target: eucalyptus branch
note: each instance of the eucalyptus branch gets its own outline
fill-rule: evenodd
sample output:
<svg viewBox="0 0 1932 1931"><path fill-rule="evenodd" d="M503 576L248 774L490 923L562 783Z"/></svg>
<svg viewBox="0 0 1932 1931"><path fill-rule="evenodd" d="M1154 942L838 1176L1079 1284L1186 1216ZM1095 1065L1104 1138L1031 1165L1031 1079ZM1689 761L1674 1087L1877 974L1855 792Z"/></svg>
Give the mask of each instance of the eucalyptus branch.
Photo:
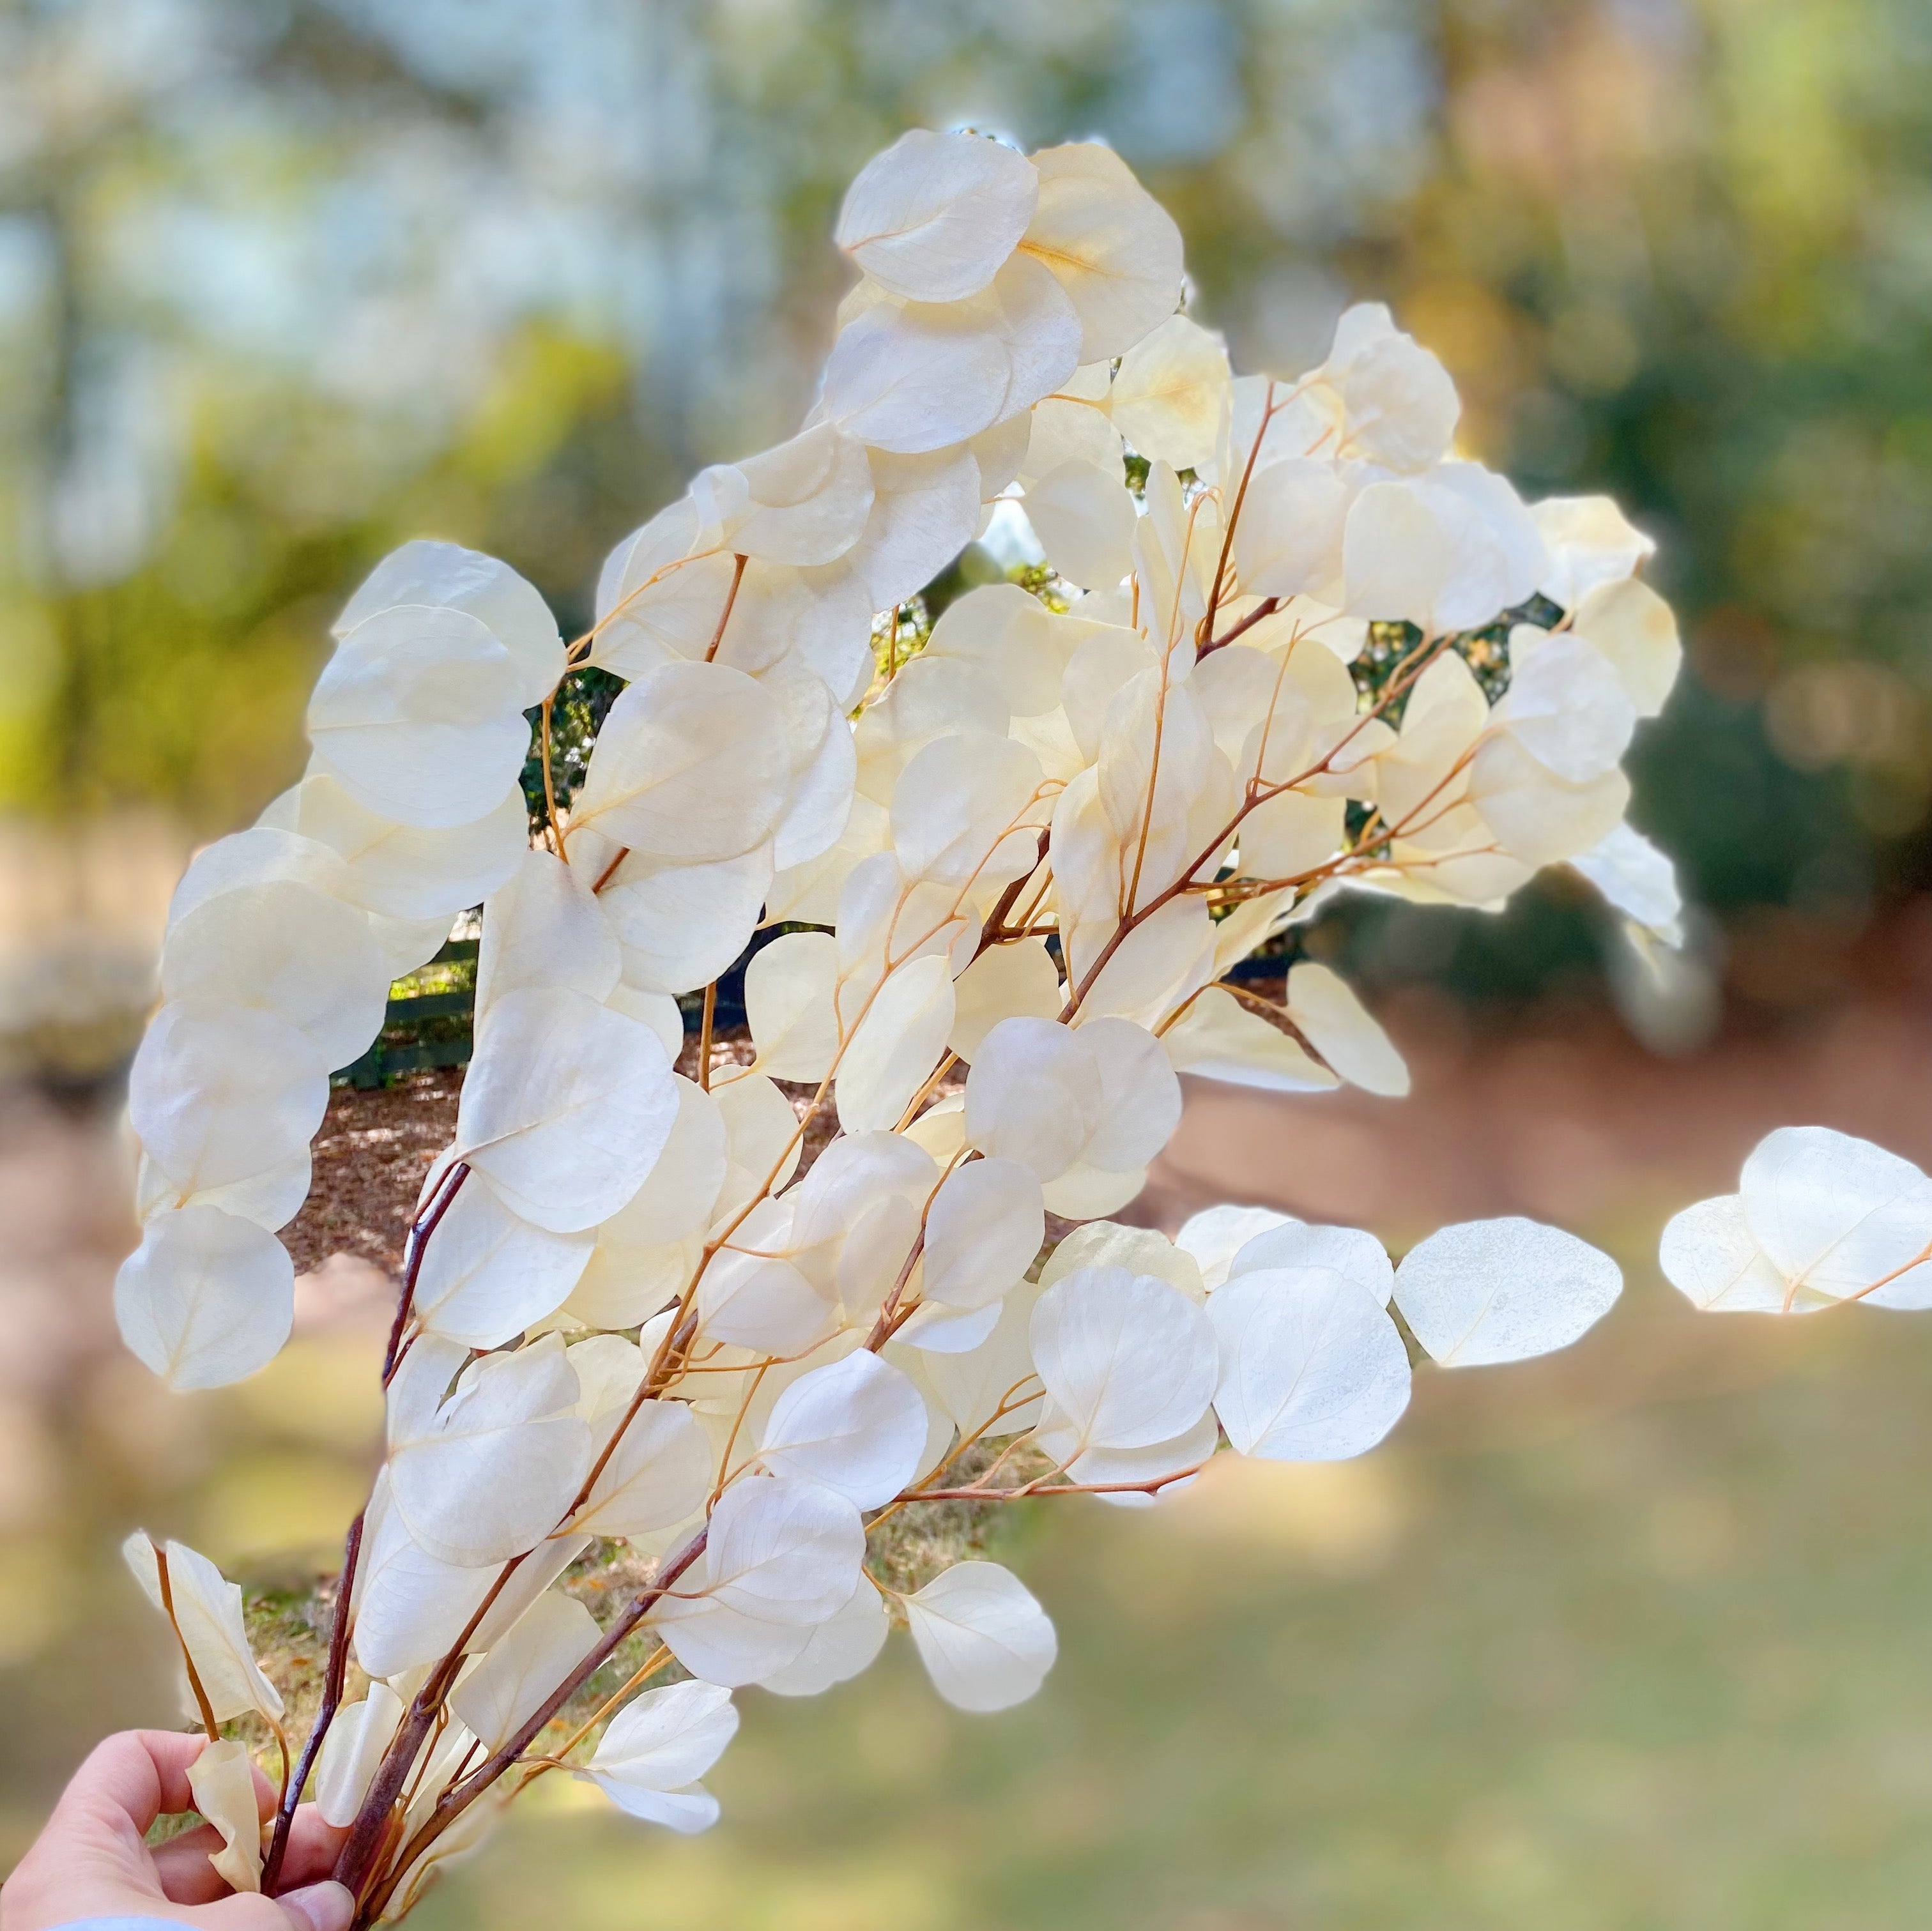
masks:
<svg viewBox="0 0 1932 1931"><path fill-rule="evenodd" d="M249 1654L238 1593L194 1552L136 1539L129 1559L176 1633L203 1729L258 1714L284 1751L264 1888L274 1892L304 1787L317 1774L350 1823L336 1865L364 1924L409 1909L462 1816L562 1767L682 1828L716 1807L694 1782L737 1723L726 1684L850 1675L903 1619L941 1696L988 1710L1037 1690L1055 1651L1046 1609L957 1524L1032 1495L1162 1494L1199 1471L1212 1448L1275 1459L1365 1453L1403 1411L1412 1372L1380 1247L1366 1234L1210 1209L1172 1240L1094 1217L1130 1194L1180 1117L1180 1072L1294 1086L1312 1059L1380 1093L1406 1082L1397 1050L1336 974L1298 962L1280 1006L1199 982L1264 940L1276 907L1330 879L1430 880L1452 896L1480 856L1570 858L1657 922L1658 856L1612 819L1623 790L1599 751L1660 703L1676 664L1666 613L1633 574L1648 544L1609 510L1527 509L1450 454L1456 402L1440 364L1376 309L1344 316L1329 358L1280 398L1272 379L1232 496L1184 483L1235 406L1225 350L1183 313L1180 235L1114 156L1076 142L1038 164L996 141L958 133L908 136L859 176L837 238L874 290L844 326L808 426L776 449L718 466L612 553L591 627L567 645L534 589L496 562L448 545L407 545L357 593L310 707L314 764L261 829L196 859L169 935L158 1013L130 1084L147 1222L116 1299L135 1351L177 1386L215 1387L259 1369L288 1335L287 1195L326 1095L318 1069L355 1059L404 953L482 901L486 958L453 1162L416 1207L385 1358L386 1465L344 1549L318 1718L291 1764L277 1693ZM1513 1359L1574 1339L1615 1298L1615 1267L1567 1234L1472 1225L1438 1234L1406 1258L1394 1300L1431 1353ZM1082 340L1081 457L1052 470L1091 605L1071 616L1048 568L959 596L928 632L922 588L980 527L968 481L994 430L1039 452L1036 376ZM1370 733L1478 616L1485 629L1563 582L1583 586L1540 639L1517 634L1504 697L1446 667L1427 733ZM592 1638L562 1558L592 1535L616 1545L686 1539ZM618 691L560 823L551 715L560 679L592 659ZM1366 700L1324 641L1336 582L1349 609L1421 634ZM744 976L750 1062L715 1083L718 970L781 922ZM536 1742L640 1628L651 1654L556 1750ZM1837 1292L1895 1297L1932 1252L1932 1226ZM1121 946L1171 905L1174 948L1137 947L1132 985L1094 991ZM1278 472L1269 425L1304 398L1323 432ZM1418 802L1348 831L1342 805L1391 796L1392 745ZM536 714L546 836L514 807ZM702 991L694 1081L676 1077L680 1000ZM1022 253L1033 277L1024 314L979 296ZM1790 1306L1821 1291L1790 1270L1750 1290ZM344 1710L350 1657L371 1678L368 1699ZM1133 424L1140 516L1115 422ZM1305 714L1325 750L1279 745ZM932 1103L964 1068L963 1104Z"/></svg>

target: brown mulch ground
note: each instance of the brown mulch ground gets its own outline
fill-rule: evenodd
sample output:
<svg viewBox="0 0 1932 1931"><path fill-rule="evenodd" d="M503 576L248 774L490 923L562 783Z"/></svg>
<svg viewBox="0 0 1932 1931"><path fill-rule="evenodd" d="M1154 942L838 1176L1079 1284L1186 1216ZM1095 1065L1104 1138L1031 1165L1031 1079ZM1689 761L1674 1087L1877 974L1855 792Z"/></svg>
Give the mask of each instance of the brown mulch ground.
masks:
<svg viewBox="0 0 1932 1931"><path fill-rule="evenodd" d="M437 1156L453 1141L462 1079L460 1069L438 1069L405 1077L386 1087L364 1091L344 1086L332 1091L325 1122L313 1145L312 1187L302 1213L281 1234L300 1273L316 1270L332 1255L344 1252L399 1276L407 1230L425 1177ZM748 1035L738 1028L713 1040L712 1066L748 1063L753 1054ZM829 1107L814 1121L807 1136L802 1162L808 1165L833 1132L836 1120ZM696 1077L697 1039L688 1035L676 1069L687 1077ZM813 1089L802 1085L785 1087L802 1114Z"/></svg>
<svg viewBox="0 0 1932 1931"><path fill-rule="evenodd" d="M364 1091L344 1086L332 1092L325 1122L314 1144L311 1189L300 1214L281 1235L300 1273L315 1270L332 1254L346 1252L396 1273L400 1270L405 1235L422 1183L434 1160L453 1138L462 1075L458 1069L436 1069L409 1077L387 1088Z"/></svg>

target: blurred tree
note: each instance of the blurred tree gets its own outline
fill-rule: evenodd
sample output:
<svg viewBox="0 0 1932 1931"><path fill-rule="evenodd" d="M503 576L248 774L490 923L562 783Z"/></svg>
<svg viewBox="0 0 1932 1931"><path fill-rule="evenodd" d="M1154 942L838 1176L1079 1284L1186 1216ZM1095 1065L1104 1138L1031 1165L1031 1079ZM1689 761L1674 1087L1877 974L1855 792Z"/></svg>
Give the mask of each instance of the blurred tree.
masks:
<svg viewBox="0 0 1932 1931"><path fill-rule="evenodd" d="M1468 400L1465 439L1535 493L1609 488L1660 539L1663 585L1684 613L1694 671L1641 753L1638 819L1674 850L1706 901L1856 928L1885 895L1927 883L1932 710L1932 16L1913 0L1098 0L1032 7L979 0L12 0L0 28L0 803L80 810L158 800L207 831L236 823L296 774L299 703L332 610L368 563L405 535L440 533L503 554L578 619L603 550L710 460L775 440L796 422L843 277L825 237L845 180L907 123L974 124L1035 142L1098 132L1126 152L1181 220L1204 314L1228 331L1240 364L1293 371L1316 359L1346 299L1380 295L1449 362ZM1558 890L1440 950L1425 915L1368 917L1354 940L1387 979L1445 972L1521 990L1592 958L1591 916Z"/></svg>

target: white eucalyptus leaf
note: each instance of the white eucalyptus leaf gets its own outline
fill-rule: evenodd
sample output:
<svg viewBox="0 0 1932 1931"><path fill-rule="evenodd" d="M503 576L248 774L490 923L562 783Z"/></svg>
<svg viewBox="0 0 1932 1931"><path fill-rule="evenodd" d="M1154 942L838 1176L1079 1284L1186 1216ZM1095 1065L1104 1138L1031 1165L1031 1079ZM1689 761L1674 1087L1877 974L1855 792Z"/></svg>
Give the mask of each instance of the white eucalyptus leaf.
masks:
<svg viewBox="0 0 1932 1931"><path fill-rule="evenodd" d="M875 1660L885 1644L890 1624L880 1591L862 1582L846 1606L812 1630L805 1647L795 1660L764 1680L762 1687L769 1692L786 1696L812 1696L860 1675Z"/></svg>
<svg viewBox="0 0 1932 1931"><path fill-rule="evenodd" d="M1348 1459L1366 1451L1388 1432L1408 1404L1411 1375L1402 1336L1373 1293L1359 1281L1327 1265L1263 1266L1234 1274L1210 1297L1208 1311L1220 1345L1220 1372L1215 1397L1216 1411L1237 1452L1275 1461L1316 1461Z"/></svg>
<svg viewBox="0 0 1932 1931"><path fill-rule="evenodd" d="M916 1389L905 1376L876 1355L862 1350L796 1379L779 1396L760 1439L760 1457L774 1474L797 1477L820 1483L862 1509L880 1507L897 1495L914 1476L928 1432L926 1407Z"/></svg>
<svg viewBox="0 0 1932 1931"><path fill-rule="evenodd" d="M1463 1223L1441 1229L1411 1249L1396 1270L1394 1300L1418 1339L1435 1360L1444 1366L1470 1366L1525 1359L1568 1346L1605 1315L1622 1291L1621 1270L1609 1257L1567 1232L1516 1216Z"/></svg>
<svg viewBox="0 0 1932 1931"><path fill-rule="evenodd" d="M597 1644L600 1633L596 1621L581 1603L554 1589L540 1597L503 1638L460 1680L448 1699L451 1710L490 1752L508 1742Z"/></svg>
<svg viewBox="0 0 1932 1931"><path fill-rule="evenodd" d="M394 1507L413 1540L439 1561L472 1568L500 1562L532 1549L556 1528L588 1471L592 1450L588 1429L574 1412L579 1387L557 1337L552 1335L518 1351L485 1356L464 1370L448 1400L399 1435L392 1430L388 1468Z"/></svg>
<svg viewBox="0 0 1932 1931"><path fill-rule="evenodd" d="M1178 1436L1197 1423L1213 1397L1217 1359L1214 1331L1201 1307L1168 1282L1113 1267L1086 1267L1055 1282L1041 1295L1030 1322L1033 1357L1046 1391L1066 1420L1064 1430L1042 1445L1063 1465L1085 1448L1136 1448Z"/></svg>
<svg viewBox="0 0 1932 1931"><path fill-rule="evenodd" d="M178 1392L226 1386L255 1372L280 1351L292 1327L294 1269L287 1251L272 1234L248 1220L208 1205L160 1213L146 1223L140 1246L122 1264L114 1288L115 1314L123 1339L138 1359Z"/></svg>
<svg viewBox="0 0 1932 1931"><path fill-rule="evenodd" d="M736 1733L739 1719L728 1691L709 1683L692 1681L646 1691L634 1699L611 1720L583 1774L628 1813L687 1834L709 1827L718 1816L718 1805L696 1780L716 1762Z"/></svg>
<svg viewBox="0 0 1932 1931"><path fill-rule="evenodd" d="M665 1145L678 1109L677 1094L662 1045L648 1028L576 991L521 989L495 1000L477 1027L474 1055L462 1092L456 1131L458 1154L523 1217L557 1233L575 1232L607 1220L637 1193Z"/></svg>
<svg viewBox="0 0 1932 1931"><path fill-rule="evenodd" d="M1008 1570L998 1564L971 1559L954 1564L904 1601L914 1642L936 1690L954 1706L976 1713L1010 1708L1035 1694L1056 1658L1058 1645L1054 1627L1033 1594Z"/></svg>
<svg viewBox="0 0 1932 1931"><path fill-rule="evenodd" d="M521 766L530 741L524 694L530 677L480 619L454 607L405 604L375 612L344 634L316 684L307 718L316 762L370 812L431 829L469 824L499 806Z"/></svg>
<svg viewBox="0 0 1932 1931"><path fill-rule="evenodd" d="M1015 1160L992 1158L964 1164L942 1182L928 1208L922 1266L924 1299L962 1309L976 1309L1002 1297L1020 1282L1039 1252L1044 1235L1044 1211L1039 1182L1030 1170Z"/></svg>
<svg viewBox="0 0 1932 1931"><path fill-rule="evenodd" d="M848 187L836 231L837 244L880 286L904 298L935 302L956 301L986 286L1024 232L1039 196L1035 169L1024 157L996 141L967 133L936 133L915 128L867 163Z"/></svg>
<svg viewBox="0 0 1932 1931"><path fill-rule="evenodd" d="M155 1544L144 1531L136 1531L122 1544L124 1558L151 1603L166 1615L172 1603L172 1621L217 1723L226 1723L252 1711L272 1720L283 1716L284 1702L256 1660L246 1633L242 1588L226 1579L212 1561L185 1545L171 1540L165 1546L169 1586L164 1599ZM199 1720L200 1703L188 1693L184 1706L188 1716Z"/></svg>

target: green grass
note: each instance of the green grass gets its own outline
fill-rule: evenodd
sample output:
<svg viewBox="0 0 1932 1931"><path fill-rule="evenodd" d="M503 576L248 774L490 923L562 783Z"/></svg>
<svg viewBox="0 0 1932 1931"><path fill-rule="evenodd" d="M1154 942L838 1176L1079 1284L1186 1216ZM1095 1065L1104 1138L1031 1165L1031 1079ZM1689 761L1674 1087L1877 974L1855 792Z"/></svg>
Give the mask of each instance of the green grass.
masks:
<svg viewBox="0 0 1932 1931"><path fill-rule="evenodd" d="M514 1820L477 1861L452 1873L418 1915L425 1931L495 1931L543 1923L596 1931L1253 1931L1283 1925L1310 1931L1870 1931L1919 1921L1932 1889L1932 1324L1859 1310L1784 1327L1694 1315L1641 1279L1616 1317L1576 1351L1538 1367L1432 1378L1389 1450L1340 1471L1273 1471L1138 1516L1083 1504L1022 1527L1013 1558L1056 1617L1062 1659L1036 1701L1005 1716L970 1719L938 1704L901 1636L870 1676L805 1705L745 1692L741 1737L712 1777L726 1820L708 1837L681 1843L574 1800Z"/></svg>

